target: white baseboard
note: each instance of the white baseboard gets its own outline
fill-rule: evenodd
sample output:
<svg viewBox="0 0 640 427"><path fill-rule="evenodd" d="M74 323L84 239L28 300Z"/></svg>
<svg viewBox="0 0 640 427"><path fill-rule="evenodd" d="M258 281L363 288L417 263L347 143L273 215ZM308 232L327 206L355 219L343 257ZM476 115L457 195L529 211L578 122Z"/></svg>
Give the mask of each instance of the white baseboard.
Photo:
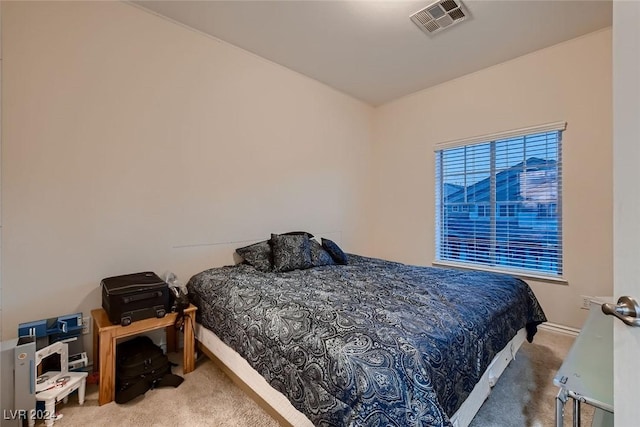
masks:
<svg viewBox="0 0 640 427"><path fill-rule="evenodd" d="M577 337L580 332L580 329L578 329L558 324L550 323L551 322L546 322L538 326L538 328L556 333L559 333L575 337Z"/></svg>

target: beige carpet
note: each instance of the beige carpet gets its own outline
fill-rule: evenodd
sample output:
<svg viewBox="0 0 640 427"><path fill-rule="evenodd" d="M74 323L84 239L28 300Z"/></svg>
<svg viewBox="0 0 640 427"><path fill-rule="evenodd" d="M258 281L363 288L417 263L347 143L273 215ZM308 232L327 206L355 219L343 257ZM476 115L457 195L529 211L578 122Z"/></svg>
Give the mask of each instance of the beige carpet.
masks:
<svg viewBox="0 0 640 427"><path fill-rule="evenodd" d="M98 395L96 386L88 386L85 405L78 405L76 393L71 396L68 404L59 404L56 410L64 416L54 424L60 427L83 426L229 426L274 427L279 425L244 393L220 370L207 358L199 360L195 371L185 376L185 382L176 389L166 388L152 390L125 405L111 403L99 407L97 401ZM471 427L523 427L553 426L555 417L555 396L558 390L551 381L573 341L572 337L540 330L533 344L525 343L514 361L509 366L472 423ZM587 405L583 405L583 426L591 425L592 409ZM571 405L567 405L565 421L566 426L571 425ZM178 362L182 356L172 353L171 359ZM182 369L176 368L173 372L180 373Z"/></svg>
<svg viewBox="0 0 640 427"><path fill-rule="evenodd" d="M555 398L559 389L553 385L553 380L574 340L571 336L540 330L531 344L525 342L516 357L507 368L469 427L510 426L543 427L555 426ZM583 426L591 426L593 415L593 408L585 404L581 404L581 420ZM571 400L566 404L564 426L572 426L573 401Z"/></svg>

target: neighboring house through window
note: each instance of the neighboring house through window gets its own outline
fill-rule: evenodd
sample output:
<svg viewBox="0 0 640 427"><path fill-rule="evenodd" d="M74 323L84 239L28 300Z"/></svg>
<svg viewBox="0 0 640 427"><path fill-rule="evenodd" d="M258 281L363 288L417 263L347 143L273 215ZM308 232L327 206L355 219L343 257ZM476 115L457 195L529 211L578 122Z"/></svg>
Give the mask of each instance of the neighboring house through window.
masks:
<svg viewBox="0 0 640 427"><path fill-rule="evenodd" d="M562 122L438 145L436 151L436 261L489 267L508 271L558 277L562 275L562 224L561 215L562 185L561 136L566 124Z"/></svg>

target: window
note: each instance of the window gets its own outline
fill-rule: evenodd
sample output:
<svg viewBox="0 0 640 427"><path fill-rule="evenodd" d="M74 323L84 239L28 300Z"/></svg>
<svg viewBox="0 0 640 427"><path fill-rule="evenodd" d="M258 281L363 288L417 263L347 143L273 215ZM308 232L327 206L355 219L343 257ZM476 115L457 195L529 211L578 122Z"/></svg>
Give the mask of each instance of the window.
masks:
<svg viewBox="0 0 640 427"><path fill-rule="evenodd" d="M557 123L549 125L464 141L458 141L439 145L436 154L436 260L492 267L509 271L550 276L562 276L561 165L561 136L566 124Z"/></svg>

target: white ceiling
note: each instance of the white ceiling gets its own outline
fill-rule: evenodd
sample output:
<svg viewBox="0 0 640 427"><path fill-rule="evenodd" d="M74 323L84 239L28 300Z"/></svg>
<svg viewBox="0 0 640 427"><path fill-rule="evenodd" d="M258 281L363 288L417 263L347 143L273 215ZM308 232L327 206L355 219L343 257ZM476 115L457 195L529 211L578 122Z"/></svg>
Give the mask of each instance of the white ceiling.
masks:
<svg viewBox="0 0 640 427"><path fill-rule="evenodd" d="M315 79L373 105L379 105L399 97L611 25L612 1L476 0L463 0L471 18L432 36L425 35L408 17L434 0L418 1L308 1L133 1L139 5Z"/></svg>

